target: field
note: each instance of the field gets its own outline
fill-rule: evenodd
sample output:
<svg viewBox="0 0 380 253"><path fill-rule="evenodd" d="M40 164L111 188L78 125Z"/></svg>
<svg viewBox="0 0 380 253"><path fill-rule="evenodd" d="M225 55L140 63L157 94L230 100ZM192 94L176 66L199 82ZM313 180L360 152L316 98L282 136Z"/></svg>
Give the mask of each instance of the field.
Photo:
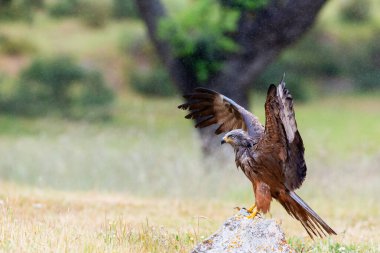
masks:
<svg viewBox="0 0 380 253"><path fill-rule="evenodd" d="M143 26L136 20L111 20L104 27L88 28L77 18L53 19L41 10L35 16L32 23L9 21L0 21L0 35L11 39L26 52L10 55L0 48L0 97L8 95L21 70L37 57L64 55L73 56L83 66L100 68L108 84L118 95L112 111L113 116L109 121L69 120L53 116L36 118L20 117L5 113L0 113L0 252L188 252L199 242L217 230L225 220L236 212L235 207L249 207L254 200L250 184L243 174L235 168L231 147L220 147L220 152L229 151L230 157L223 163L203 159L198 136L190 121L183 119L185 113L175 108L182 102L179 97L161 98L145 97L134 92L127 80L135 65L143 65L147 59L131 56L133 49L138 43L144 53L149 54L153 50L146 42ZM308 172L306 181L297 193L339 234L333 237L312 241L299 223L287 215L281 206L273 201L271 213L272 218L280 220L288 242L300 252L332 252L336 253L361 252L380 253L380 93L350 94L334 90L334 94L312 97L308 103L296 102L295 108L299 128L305 144ZM332 2L320 16L327 17L318 24L351 41L352 34L369 34L370 28L363 26L343 27L333 10L339 2ZM251 94L252 110L264 122L264 94ZM175 8L179 1L172 1L171 7ZM378 14L373 22L379 23ZM327 79L323 86L331 85Z"/></svg>
<svg viewBox="0 0 380 253"><path fill-rule="evenodd" d="M183 112L176 109L179 99L159 99L147 100L137 96L128 96L121 100L116 109L121 116L108 123L71 122L53 118L34 120L1 116L0 143L0 171L3 181L0 192L1 219L0 250L9 252L188 252L195 244L215 231L225 219L234 214L236 206L249 206L253 200L250 186L243 174L236 170L232 160L223 166L203 165L196 134L190 123L183 119ZM281 220L289 242L301 252L378 252L380 238L377 231L380 227L379 182L379 167L380 119L378 110L380 102L376 96L358 97L335 97L296 106L299 127L304 139L309 170L307 179L299 193L340 235L328 239L311 241L298 223L288 216L276 202L272 204L272 217ZM262 120L262 98L255 96L253 107Z"/></svg>

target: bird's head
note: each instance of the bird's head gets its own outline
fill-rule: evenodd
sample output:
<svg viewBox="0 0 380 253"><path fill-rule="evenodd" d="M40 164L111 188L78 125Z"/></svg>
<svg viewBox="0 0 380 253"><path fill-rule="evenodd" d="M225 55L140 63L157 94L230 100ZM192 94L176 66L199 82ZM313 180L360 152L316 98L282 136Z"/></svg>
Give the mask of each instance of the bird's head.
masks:
<svg viewBox="0 0 380 253"><path fill-rule="evenodd" d="M240 147L252 147L255 143L254 141L244 130L240 129L235 129L225 134L221 141L221 144L229 143L231 146L235 148Z"/></svg>

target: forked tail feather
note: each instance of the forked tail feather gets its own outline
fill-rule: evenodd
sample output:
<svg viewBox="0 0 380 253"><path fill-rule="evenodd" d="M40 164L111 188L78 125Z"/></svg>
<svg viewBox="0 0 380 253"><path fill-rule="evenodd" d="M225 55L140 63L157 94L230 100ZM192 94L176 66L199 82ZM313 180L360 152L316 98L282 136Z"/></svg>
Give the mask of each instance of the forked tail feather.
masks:
<svg viewBox="0 0 380 253"><path fill-rule="evenodd" d="M321 238L325 236L333 234L336 235L335 231L327 225L327 223L323 221L321 217L304 202L296 193L292 191L281 193L278 200L288 213L296 219L300 221L302 225L312 239L316 236Z"/></svg>

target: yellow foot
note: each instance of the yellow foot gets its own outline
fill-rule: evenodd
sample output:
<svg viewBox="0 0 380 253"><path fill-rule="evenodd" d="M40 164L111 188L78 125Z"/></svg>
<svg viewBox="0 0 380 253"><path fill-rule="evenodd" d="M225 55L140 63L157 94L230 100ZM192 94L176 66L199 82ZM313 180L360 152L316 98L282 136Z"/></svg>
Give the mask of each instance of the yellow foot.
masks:
<svg viewBox="0 0 380 253"><path fill-rule="evenodd" d="M256 208L255 207L255 210L254 210L250 213L251 214L247 216L247 219L254 219L258 212Z"/></svg>
<svg viewBox="0 0 380 253"><path fill-rule="evenodd" d="M248 214L249 213L251 214L247 216L248 219L252 219L257 215L258 211L255 203L253 206L248 209L247 210Z"/></svg>
<svg viewBox="0 0 380 253"><path fill-rule="evenodd" d="M248 209L247 210L248 213L252 213L255 208L256 208L256 204L255 204Z"/></svg>

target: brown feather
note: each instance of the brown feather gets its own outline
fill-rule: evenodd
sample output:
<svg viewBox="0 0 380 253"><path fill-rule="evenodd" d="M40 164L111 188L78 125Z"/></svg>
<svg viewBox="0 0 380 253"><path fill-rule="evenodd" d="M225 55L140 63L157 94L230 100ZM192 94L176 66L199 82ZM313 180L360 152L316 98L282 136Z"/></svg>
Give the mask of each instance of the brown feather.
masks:
<svg viewBox="0 0 380 253"><path fill-rule="evenodd" d="M299 188L305 179L307 167L304 158L304 148L302 139L297 128L291 95L285 87L285 83L282 81L277 88L273 85L269 86L265 108L266 119L265 132L265 137L264 145L274 145L275 142L276 150L273 152L278 155L280 159L285 161L281 169L285 176L285 184L289 190L293 190Z"/></svg>
<svg viewBox="0 0 380 253"><path fill-rule="evenodd" d="M292 192L281 191L277 200L280 202L280 203L290 215L299 220L306 230L312 239L314 234L314 236L318 236L322 238L328 234L336 234L336 232L327 225L308 205L296 194Z"/></svg>
<svg viewBox="0 0 380 253"><path fill-rule="evenodd" d="M260 136L264 130L263 127L255 116L233 101L217 92L204 88L196 88L193 93L182 96L187 100L187 102L178 106L179 109L187 110L191 111L184 117L188 119L193 119L198 123L194 126L200 128L209 126L213 124L217 124L219 125L215 133L218 134L240 128L249 132L251 136ZM214 116L209 118L208 116Z"/></svg>
<svg viewBox="0 0 380 253"><path fill-rule="evenodd" d="M290 93L285 87L285 82L281 81L278 86L270 85L267 95L265 106L266 123L264 128L255 116L230 99L212 90L201 88L195 89L194 93L185 95L187 102L177 108L190 111L185 117L196 121L195 127L201 128L217 124L216 135L228 131L227 135L234 135L233 142L228 142L234 147L236 167L241 169L253 184L256 201L258 210L265 213L269 211L272 198L278 200L287 212L301 223L311 238L317 236L322 237L329 234L336 234L293 190L299 188L305 179L307 169L304 158L304 148L302 139L298 130L293 107L293 100Z"/></svg>
<svg viewBox="0 0 380 253"><path fill-rule="evenodd" d="M211 116L207 118L202 120L195 125L196 128L201 128L212 125L216 123L217 123L217 119L213 116Z"/></svg>
<svg viewBox="0 0 380 253"><path fill-rule="evenodd" d="M192 111L192 112L185 116L185 118L189 119L190 118L194 119L197 118L201 118L201 117L213 115L213 109L208 107L207 107L197 110Z"/></svg>

